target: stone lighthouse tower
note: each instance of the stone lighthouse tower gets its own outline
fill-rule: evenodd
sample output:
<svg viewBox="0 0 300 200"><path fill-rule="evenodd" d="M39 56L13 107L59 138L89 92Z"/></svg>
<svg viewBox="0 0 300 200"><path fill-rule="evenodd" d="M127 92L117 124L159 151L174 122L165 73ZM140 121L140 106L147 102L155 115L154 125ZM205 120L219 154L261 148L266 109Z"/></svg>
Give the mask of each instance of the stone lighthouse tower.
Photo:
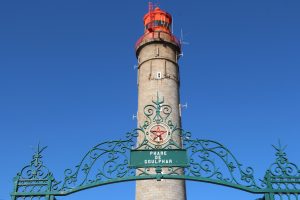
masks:
<svg viewBox="0 0 300 200"><path fill-rule="evenodd" d="M144 107L159 96L159 98L163 98L165 103L171 106L172 110L170 117L177 127L181 127L180 104L179 88L180 84L179 69L178 60L180 56L181 48L180 43L172 33L171 29L172 21L171 15L157 7L155 9L152 3L149 3L149 11L144 17L144 34L137 42L135 48L138 61L138 125L142 124L146 118L144 114ZM136 200L186 200L185 182L181 180L163 180L159 181L153 180L136 181ZM181 143L179 134L175 139L180 145Z"/></svg>

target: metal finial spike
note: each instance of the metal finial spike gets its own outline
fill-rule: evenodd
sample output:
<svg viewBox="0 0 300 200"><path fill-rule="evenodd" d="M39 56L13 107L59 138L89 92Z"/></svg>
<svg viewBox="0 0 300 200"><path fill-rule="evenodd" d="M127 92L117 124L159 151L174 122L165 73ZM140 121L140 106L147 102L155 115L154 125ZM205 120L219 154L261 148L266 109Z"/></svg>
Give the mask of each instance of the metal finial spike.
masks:
<svg viewBox="0 0 300 200"><path fill-rule="evenodd" d="M157 101L156 101L158 104L159 100L159 92L157 90Z"/></svg>
<svg viewBox="0 0 300 200"><path fill-rule="evenodd" d="M38 153L40 150L40 141L38 141L37 150Z"/></svg>
<svg viewBox="0 0 300 200"><path fill-rule="evenodd" d="M277 151L279 151L279 149L274 145L271 146Z"/></svg>
<svg viewBox="0 0 300 200"><path fill-rule="evenodd" d="M162 97L162 100L158 100L160 99L159 96L158 91L157 93L158 103L160 104L164 103L164 97Z"/></svg>
<svg viewBox="0 0 300 200"><path fill-rule="evenodd" d="M157 105L159 105L163 103L164 103L164 98L163 96L161 101L159 95L158 90L157 93L156 101L153 100L153 98L152 98L152 102Z"/></svg>
<svg viewBox="0 0 300 200"><path fill-rule="evenodd" d="M282 145L280 138L278 142L279 142L279 149L280 147L281 151L284 151L286 149L287 145L286 144L283 148Z"/></svg>
<svg viewBox="0 0 300 200"><path fill-rule="evenodd" d="M41 147L40 142L39 140L37 147L36 154L41 154L47 147L48 146Z"/></svg>
<svg viewBox="0 0 300 200"><path fill-rule="evenodd" d="M272 145L273 147L276 151L280 151L283 152L287 147L287 146L286 144L283 148L282 145L280 138L278 141L278 146Z"/></svg>

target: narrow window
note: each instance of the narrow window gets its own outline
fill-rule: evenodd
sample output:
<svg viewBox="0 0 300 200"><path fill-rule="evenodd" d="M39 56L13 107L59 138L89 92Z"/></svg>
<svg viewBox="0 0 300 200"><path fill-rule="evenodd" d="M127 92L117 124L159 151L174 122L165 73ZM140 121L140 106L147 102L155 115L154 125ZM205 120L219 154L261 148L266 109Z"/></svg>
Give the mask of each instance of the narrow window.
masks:
<svg viewBox="0 0 300 200"><path fill-rule="evenodd" d="M161 76L161 72L157 72L157 76L156 77L157 79L161 79L162 77Z"/></svg>

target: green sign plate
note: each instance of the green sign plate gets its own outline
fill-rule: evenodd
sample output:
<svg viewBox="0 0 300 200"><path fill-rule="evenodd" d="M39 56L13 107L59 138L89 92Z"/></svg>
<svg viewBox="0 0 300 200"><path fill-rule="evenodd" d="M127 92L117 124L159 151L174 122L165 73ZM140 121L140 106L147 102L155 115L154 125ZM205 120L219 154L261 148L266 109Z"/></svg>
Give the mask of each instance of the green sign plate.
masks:
<svg viewBox="0 0 300 200"><path fill-rule="evenodd" d="M131 150L130 161L130 167L142 168L143 167L187 167L188 165L188 159L186 150L176 149L163 149L161 150Z"/></svg>

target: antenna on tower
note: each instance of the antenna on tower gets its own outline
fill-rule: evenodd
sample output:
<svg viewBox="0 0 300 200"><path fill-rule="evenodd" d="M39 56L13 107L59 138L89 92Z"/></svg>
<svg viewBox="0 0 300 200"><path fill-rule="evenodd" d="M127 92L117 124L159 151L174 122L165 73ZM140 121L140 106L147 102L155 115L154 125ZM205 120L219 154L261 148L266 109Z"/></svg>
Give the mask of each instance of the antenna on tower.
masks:
<svg viewBox="0 0 300 200"><path fill-rule="evenodd" d="M184 36L182 28L181 29L180 38L180 42L181 46L185 45L189 45L191 43L184 41ZM183 51L180 51L182 52L178 55L181 56L183 57Z"/></svg>
<svg viewBox="0 0 300 200"><path fill-rule="evenodd" d="M132 116L132 120L133 120L137 119L137 115L133 114Z"/></svg>
<svg viewBox="0 0 300 200"><path fill-rule="evenodd" d="M187 102L184 104L179 104L179 111L180 117L182 114L182 108L183 108L187 109L188 105Z"/></svg>
<svg viewBox="0 0 300 200"><path fill-rule="evenodd" d="M171 23L172 35L174 32L174 17L172 15L172 23Z"/></svg>
<svg viewBox="0 0 300 200"><path fill-rule="evenodd" d="M148 4L148 10L150 18L149 26L148 30L151 32L154 30L152 29L154 25L155 18L153 13L154 7L153 2L149 1Z"/></svg>
<svg viewBox="0 0 300 200"><path fill-rule="evenodd" d="M152 1L149 1L148 3L148 7L149 11L148 9L149 13L153 11L154 9L154 5Z"/></svg>
<svg viewBox="0 0 300 200"><path fill-rule="evenodd" d="M154 8L155 7L159 7L159 1L157 0L153 3Z"/></svg>
<svg viewBox="0 0 300 200"><path fill-rule="evenodd" d="M184 41L184 37L183 30L181 27L181 32L180 43L183 45L189 45L189 42Z"/></svg>
<svg viewBox="0 0 300 200"><path fill-rule="evenodd" d="M184 104L180 104L181 109L182 108L186 108L186 110L188 106L187 102Z"/></svg>

